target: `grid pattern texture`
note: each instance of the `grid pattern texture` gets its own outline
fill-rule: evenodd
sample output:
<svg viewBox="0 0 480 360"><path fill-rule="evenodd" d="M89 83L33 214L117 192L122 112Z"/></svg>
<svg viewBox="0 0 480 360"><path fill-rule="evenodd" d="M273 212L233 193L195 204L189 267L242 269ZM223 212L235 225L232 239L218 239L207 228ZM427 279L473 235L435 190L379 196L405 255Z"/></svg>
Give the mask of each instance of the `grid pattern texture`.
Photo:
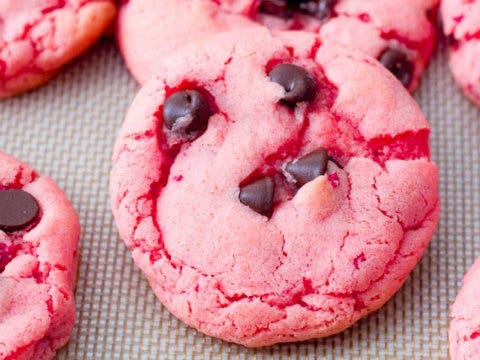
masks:
<svg viewBox="0 0 480 360"><path fill-rule="evenodd" d="M138 88L124 66L120 56L112 43L105 40L84 57L70 66L46 86L34 92L0 102L0 148L30 163L42 173L52 176L66 192L76 208L82 224L81 252L77 290L77 320L71 342L57 354L59 359L349 359L446 359L448 351L447 336L450 306L458 290L464 273L480 253L480 110L468 102L457 89L448 71L446 50L441 45L415 97L432 123L432 156L441 168L440 187L443 208L439 229L424 257L401 290L379 311L363 319L350 329L338 335L310 342L279 345L264 349L250 350L207 337L185 326L168 312L154 296L140 271L134 266L129 253L118 237L109 206L108 179L112 147L125 113Z"/></svg>

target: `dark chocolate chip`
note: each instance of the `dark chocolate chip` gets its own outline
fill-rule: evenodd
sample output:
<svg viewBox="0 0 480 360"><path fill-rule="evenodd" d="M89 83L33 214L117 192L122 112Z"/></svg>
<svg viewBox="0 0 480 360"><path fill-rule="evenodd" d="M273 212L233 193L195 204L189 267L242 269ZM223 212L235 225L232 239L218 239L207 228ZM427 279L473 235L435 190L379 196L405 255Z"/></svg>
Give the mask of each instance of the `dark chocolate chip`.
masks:
<svg viewBox="0 0 480 360"><path fill-rule="evenodd" d="M274 180L270 177L264 177L249 184L244 186L240 189L239 198L240 202L260 214L269 217L271 217L273 210L273 204L275 185Z"/></svg>
<svg viewBox="0 0 480 360"><path fill-rule="evenodd" d="M406 87L410 85L413 75L414 67L412 63L404 52L399 50L390 48L383 52L379 59L380 62Z"/></svg>
<svg viewBox="0 0 480 360"><path fill-rule="evenodd" d="M208 103L203 95L198 90L183 90L174 93L167 98L164 104L163 111L163 120L166 128L180 135L189 135L206 129L210 115L210 111Z"/></svg>
<svg viewBox="0 0 480 360"><path fill-rule="evenodd" d="M25 191L16 189L9 189L0 191L0 230L11 232L21 230L25 228L33 222L37 218L39 211L39 207L35 198Z"/></svg>
<svg viewBox="0 0 480 360"><path fill-rule="evenodd" d="M324 20L332 16L335 0L305 0L303 1L290 1L290 3L294 3L296 8L301 12L308 15L312 16L320 20Z"/></svg>
<svg viewBox="0 0 480 360"><path fill-rule="evenodd" d="M299 188L309 182L326 173L329 158L326 149L320 148L310 153L303 157L298 159L291 162L286 165L285 170L287 172L295 179L297 187Z"/></svg>
<svg viewBox="0 0 480 360"><path fill-rule="evenodd" d="M316 87L315 82L311 74L301 67L291 64L279 64L270 71L269 76L271 80L283 86L286 92L283 101L290 105L294 105L301 102L308 101L312 101L316 95Z"/></svg>
<svg viewBox="0 0 480 360"><path fill-rule="evenodd" d="M287 0L263 0L260 4L259 11L266 14L284 18L288 18L288 4Z"/></svg>
<svg viewBox="0 0 480 360"><path fill-rule="evenodd" d="M259 11L266 14L284 18L288 18L292 17L294 12L299 12L316 18L320 20L324 20L332 16L335 0L263 0L260 5Z"/></svg>

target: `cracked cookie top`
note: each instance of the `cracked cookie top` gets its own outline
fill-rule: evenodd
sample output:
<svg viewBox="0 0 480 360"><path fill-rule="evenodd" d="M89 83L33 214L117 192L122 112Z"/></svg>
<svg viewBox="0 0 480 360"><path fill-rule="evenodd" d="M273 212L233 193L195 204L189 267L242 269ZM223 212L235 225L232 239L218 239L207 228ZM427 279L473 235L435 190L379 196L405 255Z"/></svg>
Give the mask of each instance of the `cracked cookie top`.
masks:
<svg viewBox="0 0 480 360"><path fill-rule="evenodd" d="M319 0L303 1L279 0L161 0L162 6L158 6L158 0L125 1L121 7L117 25L117 36L120 47L129 68L138 81L143 84L155 75L160 68L159 61L184 44L202 39L223 31L255 26L265 26L272 30L303 30L319 34L323 41L340 42L376 58L400 80L406 88L412 91L417 87L420 78L432 53L435 41L434 20L439 0Z"/></svg>
<svg viewBox="0 0 480 360"><path fill-rule="evenodd" d="M441 8L444 33L448 37L450 44L450 67L456 80L466 95L474 102L480 105L480 0L474 0L464 1L462 0L447 0L442 1Z"/></svg>
<svg viewBox="0 0 480 360"><path fill-rule="evenodd" d="M75 212L63 193L50 178L39 175L27 165L0 151L0 351L0 359L52 359L56 349L64 345L70 336L73 327L75 314L73 293L76 275L79 226Z"/></svg>
<svg viewBox="0 0 480 360"><path fill-rule="evenodd" d="M94 43L105 31L112 22L115 12L113 0L0 0L0 99L34 88L42 84L52 77L60 67L81 54Z"/></svg>
<svg viewBox="0 0 480 360"><path fill-rule="evenodd" d="M323 45L317 36L303 32L287 32L272 36L269 31L257 28L223 35L184 49L166 61L158 79L139 93L128 113L115 147L111 177L112 207L121 237L132 251L134 260L145 273L156 294L169 310L188 324L210 335L249 346L260 346L330 335L350 326L361 317L379 308L397 291L420 258L435 230L439 215L438 169L429 156L429 125L416 104L399 82L375 60L339 46Z"/></svg>

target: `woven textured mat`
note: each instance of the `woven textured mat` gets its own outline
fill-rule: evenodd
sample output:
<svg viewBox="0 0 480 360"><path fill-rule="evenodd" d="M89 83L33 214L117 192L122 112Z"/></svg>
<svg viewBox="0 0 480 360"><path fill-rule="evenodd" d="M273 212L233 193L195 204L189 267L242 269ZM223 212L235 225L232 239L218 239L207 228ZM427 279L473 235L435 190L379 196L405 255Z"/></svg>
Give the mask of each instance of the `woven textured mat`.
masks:
<svg viewBox="0 0 480 360"><path fill-rule="evenodd" d="M446 359L448 354L447 336L450 306L458 290L464 273L480 253L480 127L480 112L461 95L449 74L444 46L440 46L416 96L432 125L431 143L433 157L441 168L440 188L443 206L439 229L424 257L401 290L379 311L358 322L354 327L338 335L310 342L280 345L264 349L250 350L207 337L185 326L167 311L154 296L140 271L134 266L129 253L118 237L109 206L108 179L112 146L126 111L139 88L124 67L120 56L112 43L105 39L83 58L70 66L46 86L32 93L0 102L0 148L30 163L41 172L54 178L72 200L82 222L81 253L77 291L77 320L71 342L57 354L59 359L302 359Z"/></svg>

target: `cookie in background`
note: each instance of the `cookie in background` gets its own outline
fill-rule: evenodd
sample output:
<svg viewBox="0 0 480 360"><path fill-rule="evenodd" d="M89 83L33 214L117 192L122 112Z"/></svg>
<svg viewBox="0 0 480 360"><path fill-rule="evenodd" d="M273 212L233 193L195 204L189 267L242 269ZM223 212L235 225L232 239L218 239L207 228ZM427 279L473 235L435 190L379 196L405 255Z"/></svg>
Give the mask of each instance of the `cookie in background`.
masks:
<svg viewBox="0 0 480 360"><path fill-rule="evenodd" d="M343 0L299 1L277 0L220 0L216 1L194 0L130 0L121 5L117 25L117 41L129 69L135 78L142 84L154 77L160 68L162 60L183 45L203 39L224 31L263 26L273 30L302 30L319 34L324 42L340 42L350 47L361 51L377 59L397 77L408 90L415 90L432 54L435 44L436 32L433 26L439 0Z"/></svg>
<svg viewBox="0 0 480 360"><path fill-rule="evenodd" d="M450 69L455 79L467 97L479 106L480 104L480 0L474 0L468 1L460 0L443 0L441 4L441 11L444 33L449 42L450 48Z"/></svg>
<svg viewBox="0 0 480 360"><path fill-rule="evenodd" d="M480 358L480 269L480 259L477 259L463 279L463 285L452 307L450 328L449 331L450 355L452 360L467 360Z"/></svg>
<svg viewBox="0 0 480 360"><path fill-rule="evenodd" d="M45 83L53 77L61 67L82 54L93 45L110 26L115 16L116 10L114 0L68 0L64 1L54 0L37 1L27 0L0 0L0 99L15 95L25 91L33 89Z"/></svg>

